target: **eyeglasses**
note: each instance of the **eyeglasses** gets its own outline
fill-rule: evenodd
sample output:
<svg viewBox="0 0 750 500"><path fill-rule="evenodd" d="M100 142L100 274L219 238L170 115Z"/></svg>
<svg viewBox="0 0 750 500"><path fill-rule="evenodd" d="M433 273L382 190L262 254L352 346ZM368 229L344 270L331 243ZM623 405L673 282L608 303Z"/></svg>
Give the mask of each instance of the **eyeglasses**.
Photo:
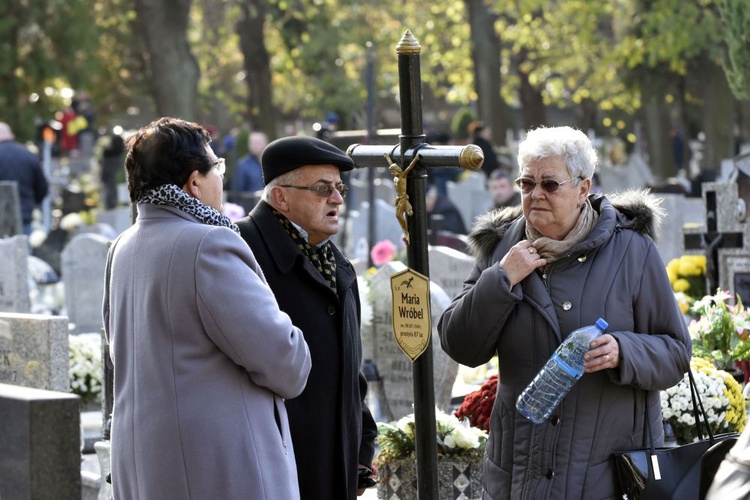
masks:
<svg viewBox="0 0 750 500"><path fill-rule="evenodd" d="M209 165L213 168L216 168L220 175L224 175L226 171L226 167L225 160L224 158L220 158L215 162L214 162Z"/></svg>
<svg viewBox="0 0 750 500"><path fill-rule="evenodd" d="M580 177L563 181L559 181L552 179L544 179L538 182L537 182L532 179L523 177L515 180L515 184L521 189L522 193L527 194L532 192L539 183L543 190L548 193L555 193L561 185L576 180L583 179Z"/></svg>
<svg viewBox="0 0 750 500"><path fill-rule="evenodd" d="M344 183L339 183L335 185L331 184L320 184L312 186L283 185L278 187L292 188L296 189L313 191L319 196L323 198L328 198L333 194L334 190L338 191L342 198L346 197L349 188Z"/></svg>

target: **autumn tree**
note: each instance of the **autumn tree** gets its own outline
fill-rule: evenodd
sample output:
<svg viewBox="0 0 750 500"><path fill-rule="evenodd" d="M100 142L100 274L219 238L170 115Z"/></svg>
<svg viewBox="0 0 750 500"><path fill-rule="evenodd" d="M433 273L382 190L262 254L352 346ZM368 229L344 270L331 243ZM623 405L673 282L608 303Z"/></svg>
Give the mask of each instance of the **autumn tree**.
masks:
<svg viewBox="0 0 750 500"><path fill-rule="evenodd" d="M137 15L137 21L134 25L137 33L143 41L146 50L148 74L152 93L157 112L160 116L173 116L188 120L196 120L198 112L198 82L200 74L198 65L191 51L187 36L188 25L192 0L135 0L135 7Z"/></svg>

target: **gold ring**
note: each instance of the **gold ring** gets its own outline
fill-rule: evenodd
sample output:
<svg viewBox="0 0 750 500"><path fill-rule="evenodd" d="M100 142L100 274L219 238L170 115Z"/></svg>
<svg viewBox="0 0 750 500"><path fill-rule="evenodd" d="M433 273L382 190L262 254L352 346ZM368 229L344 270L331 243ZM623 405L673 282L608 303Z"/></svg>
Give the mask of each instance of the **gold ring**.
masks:
<svg viewBox="0 0 750 500"><path fill-rule="evenodd" d="M607 355L605 355L606 362L610 362L610 357L607 353Z"/></svg>

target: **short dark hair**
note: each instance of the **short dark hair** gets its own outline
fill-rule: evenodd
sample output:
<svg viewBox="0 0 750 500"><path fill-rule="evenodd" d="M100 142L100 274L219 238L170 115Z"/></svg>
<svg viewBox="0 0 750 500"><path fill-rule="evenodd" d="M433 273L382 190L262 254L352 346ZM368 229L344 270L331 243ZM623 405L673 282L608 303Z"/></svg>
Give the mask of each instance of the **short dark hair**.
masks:
<svg viewBox="0 0 750 500"><path fill-rule="evenodd" d="M128 176L128 187L131 201L136 202L150 190L166 184L173 184L181 187L186 183L192 172L196 170L205 175L212 167L206 148L212 142L208 132L198 124L175 118L163 117L152 122L139 130L127 139L127 153L125 165Z"/></svg>

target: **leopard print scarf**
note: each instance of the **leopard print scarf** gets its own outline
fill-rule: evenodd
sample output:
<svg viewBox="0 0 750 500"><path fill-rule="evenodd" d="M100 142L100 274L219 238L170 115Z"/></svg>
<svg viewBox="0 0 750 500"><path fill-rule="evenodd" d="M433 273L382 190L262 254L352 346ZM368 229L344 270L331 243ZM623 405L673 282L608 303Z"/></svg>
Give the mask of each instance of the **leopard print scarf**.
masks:
<svg viewBox="0 0 750 500"><path fill-rule="evenodd" d="M228 227L238 234L240 234L238 226L232 222L229 218L220 213L215 209L204 204L177 186L172 184L165 184L147 192L137 200L137 203L145 203L166 206L170 206L178 209L195 217L202 222L209 225Z"/></svg>

